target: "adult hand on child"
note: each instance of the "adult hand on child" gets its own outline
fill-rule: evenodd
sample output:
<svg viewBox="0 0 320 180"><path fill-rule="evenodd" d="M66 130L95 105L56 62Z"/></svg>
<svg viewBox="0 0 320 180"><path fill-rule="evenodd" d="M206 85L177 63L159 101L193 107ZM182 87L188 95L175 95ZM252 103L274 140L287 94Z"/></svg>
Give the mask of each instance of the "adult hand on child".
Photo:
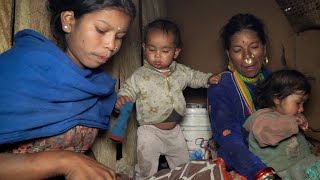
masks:
<svg viewBox="0 0 320 180"><path fill-rule="evenodd" d="M308 122L304 115L300 113L296 115L296 120L297 122L299 127L304 131L306 131L308 128Z"/></svg>

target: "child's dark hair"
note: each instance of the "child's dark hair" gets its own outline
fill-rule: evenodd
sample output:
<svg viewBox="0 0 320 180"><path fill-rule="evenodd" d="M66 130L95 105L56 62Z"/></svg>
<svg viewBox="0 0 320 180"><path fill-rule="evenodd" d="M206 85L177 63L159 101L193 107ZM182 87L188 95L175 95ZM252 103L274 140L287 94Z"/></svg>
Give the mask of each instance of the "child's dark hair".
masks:
<svg viewBox="0 0 320 180"><path fill-rule="evenodd" d="M276 98L281 100L294 93L297 91L303 91L305 95L310 94L311 88L311 86L307 79L305 75L300 72L296 70L291 70L285 69L287 70L280 70L273 73L269 76L263 81L257 84L255 92L255 99L258 107L261 108L270 108L275 106L274 101L272 101Z"/></svg>
<svg viewBox="0 0 320 180"><path fill-rule="evenodd" d="M224 49L229 50L231 41L231 37L236 33L241 31L245 29L251 30L257 33L257 35L262 43L263 44L265 45L267 41L267 36L264 29L264 23L260 19L255 16L251 14L237 14L232 17L231 18L228 22L220 31L220 37Z"/></svg>
<svg viewBox="0 0 320 180"><path fill-rule="evenodd" d="M175 37L174 42L176 46L176 47L181 48L182 46L180 31L178 25L172 21L168 19L156 19L148 24L144 29L144 43L146 43L148 34L152 31L159 30L164 32L168 34L169 32L173 33L174 37Z"/></svg>
<svg viewBox="0 0 320 180"><path fill-rule="evenodd" d="M65 33L62 29L61 21L60 18L60 14L64 11L73 11L76 19L78 19L84 15L90 13L94 11L105 9L118 9L126 13L131 19L132 22L135 17L136 11L134 3L130 0L47 0L47 8L50 13L51 18L50 21L50 27L54 37L56 39L58 46L65 50L66 48Z"/></svg>

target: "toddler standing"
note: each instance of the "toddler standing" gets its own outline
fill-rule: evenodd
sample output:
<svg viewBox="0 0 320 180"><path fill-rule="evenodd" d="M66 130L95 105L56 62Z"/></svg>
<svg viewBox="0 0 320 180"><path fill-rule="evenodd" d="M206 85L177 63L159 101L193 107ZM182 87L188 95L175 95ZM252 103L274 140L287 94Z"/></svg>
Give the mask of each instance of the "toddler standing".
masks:
<svg viewBox="0 0 320 180"><path fill-rule="evenodd" d="M158 19L148 24L145 29L144 41L142 45L145 58L144 65L136 70L125 82L119 91L115 108L119 110L122 105L126 102L136 102L137 120L140 125L138 129L137 152L136 179L146 179L158 171L159 155L164 155L171 169L181 164L189 162L189 155L186 142L178 123L183 117L186 106L186 102L182 91L187 87L195 88L206 87L210 84L217 84L221 76L194 70L175 61L181 51L181 45L180 32L178 26L170 20L162 19Z"/></svg>

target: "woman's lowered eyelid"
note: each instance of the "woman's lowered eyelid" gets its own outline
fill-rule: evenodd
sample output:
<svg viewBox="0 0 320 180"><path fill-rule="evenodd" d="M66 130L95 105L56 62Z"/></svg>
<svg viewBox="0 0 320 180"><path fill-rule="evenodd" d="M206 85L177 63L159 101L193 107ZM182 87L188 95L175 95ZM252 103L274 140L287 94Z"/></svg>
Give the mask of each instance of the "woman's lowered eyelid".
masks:
<svg viewBox="0 0 320 180"><path fill-rule="evenodd" d="M100 28L97 27L95 28L98 33L103 34L107 31L105 31L100 29Z"/></svg>
<svg viewBox="0 0 320 180"><path fill-rule="evenodd" d="M126 35L126 33L118 33L116 36L117 39L123 39Z"/></svg>
<svg viewBox="0 0 320 180"><path fill-rule="evenodd" d="M104 34L110 32L107 30L103 30L97 27L96 26L96 30L99 34L104 35ZM122 40L126 35L126 33L120 33L116 35L115 38L119 40Z"/></svg>
<svg viewBox="0 0 320 180"><path fill-rule="evenodd" d="M108 23L104 23L103 21L98 21L98 22L95 26L95 27L98 32L105 33L111 31L113 31L114 28L109 25ZM116 29L115 28L115 32L121 34L125 34L128 32L124 29L120 30Z"/></svg>
<svg viewBox="0 0 320 180"><path fill-rule="evenodd" d="M250 45L250 47L255 49L258 48L259 48L259 43L254 43Z"/></svg>
<svg viewBox="0 0 320 180"><path fill-rule="evenodd" d="M232 51L235 53L237 53L241 51L241 48L232 48Z"/></svg>

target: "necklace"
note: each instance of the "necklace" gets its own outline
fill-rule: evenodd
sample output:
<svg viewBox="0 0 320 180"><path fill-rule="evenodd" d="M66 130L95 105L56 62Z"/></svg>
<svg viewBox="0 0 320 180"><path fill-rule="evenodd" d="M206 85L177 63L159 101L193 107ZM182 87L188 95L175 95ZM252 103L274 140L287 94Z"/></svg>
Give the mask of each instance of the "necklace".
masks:
<svg viewBox="0 0 320 180"><path fill-rule="evenodd" d="M155 70L161 73L168 72L172 71L169 69L160 69L154 68Z"/></svg>
<svg viewBox="0 0 320 180"><path fill-rule="evenodd" d="M245 102L248 112L250 115L256 111L256 109L253 102L252 97L250 93L249 89L245 83L244 82L252 83L256 83L259 80L263 80L264 78L263 74L260 72L253 78L249 78L245 77L239 73L239 72L235 70L233 73L235 80L242 97L245 101Z"/></svg>
<svg viewBox="0 0 320 180"><path fill-rule="evenodd" d="M262 73L260 72L254 77L253 78L249 78L244 76L237 71L236 70L237 74L242 81L253 84L254 83L255 83L260 80L263 80L264 78Z"/></svg>

